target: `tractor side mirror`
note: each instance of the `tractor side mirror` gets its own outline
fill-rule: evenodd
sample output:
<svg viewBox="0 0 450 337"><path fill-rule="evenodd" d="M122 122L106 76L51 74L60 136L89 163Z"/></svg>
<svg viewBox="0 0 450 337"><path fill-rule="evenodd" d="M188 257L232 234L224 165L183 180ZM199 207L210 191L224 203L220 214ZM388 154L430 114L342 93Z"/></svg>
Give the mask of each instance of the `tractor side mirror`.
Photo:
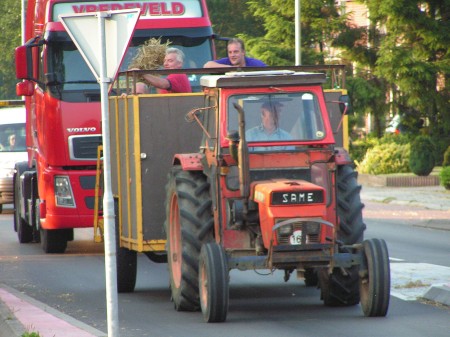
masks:
<svg viewBox="0 0 450 337"><path fill-rule="evenodd" d="M240 133L236 130L231 130L233 131L230 131L226 137L226 138L229 142L229 147L230 153L233 159L238 163L239 163L238 149L240 139L239 134Z"/></svg>
<svg viewBox="0 0 450 337"><path fill-rule="evenodd" d="M339 105L341 113L341 114L348 115L353 115L353 111L352 106L350 101L350 97L347 95L341 95L339 98Z"/></svg>

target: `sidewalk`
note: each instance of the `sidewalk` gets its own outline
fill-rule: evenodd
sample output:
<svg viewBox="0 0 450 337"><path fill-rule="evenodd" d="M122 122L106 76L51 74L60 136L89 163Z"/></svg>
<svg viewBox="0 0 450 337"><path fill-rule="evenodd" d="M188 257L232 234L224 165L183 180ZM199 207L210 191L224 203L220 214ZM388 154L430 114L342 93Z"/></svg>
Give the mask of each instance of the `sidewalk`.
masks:
<svg viewBox="0 0 450 337"><path fill-rule="evenodd" d="M379 203L384 205L386 210L396 214L396 216L405 219L405 222L412 222L422 227L438 230L450 231L450 191L441 186L402 187L372 186L363 179L362 183L361 198L364 203ZM437 284L430 286L422 296L426 299L432 301L448 306L450 306L450 278L446 284ZM418 209L426 209L420 212L421 216L418 216ZM377 210L372 212L376 214Z"/></svg>
<svg viewBox="0 0 450 337"><path fill-rule="evenodd" d="M10 288L0 284L0 337L21 337L25 331L39 331L41 337L52 337L87 336L92 337L105 336L105 334L28 297ZM385 205L399 214L406 217L411 213L411 218L415 218L414 211L417 207L428 209L429 218L420 220L424 226L439 230L450 231L450 191L446 190L442 186L400 187L372 186L362 181L361 199L365 203L379 203ZM450 306L450 279L448 284L431 286L424 296L426 299ZM34 322L43 321L52 322L52 327L61 329L46 334L33 323L33 315L45 315ZM32 315L24 318L23 311L21 316L20 310L31 310Z"/></svg>

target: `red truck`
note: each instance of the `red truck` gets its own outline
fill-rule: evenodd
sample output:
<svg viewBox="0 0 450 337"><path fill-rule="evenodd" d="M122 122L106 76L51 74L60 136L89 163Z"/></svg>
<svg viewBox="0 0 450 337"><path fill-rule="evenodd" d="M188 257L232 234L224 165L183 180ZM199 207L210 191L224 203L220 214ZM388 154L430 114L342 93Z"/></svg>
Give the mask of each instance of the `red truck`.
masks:
<svg viewBox="0 0 450 337"><path fill-rule="evenodd" d="M55 0L29 0L26 11L25 44L16 49L16 77L21 80L16 89L17 96L25 96L26 114L26 140L28 161L16 163L14 179L14 227L20 243L40 242L46 253L64 253L68 241L73 240L73 228L93 227L95 176L97 148L102 142L100 103L100 87L60 21L58 15L65 14L93 12L137 8L141 8L141 14L121 69L126 69L139 47L150 38L161 38L162 43L169 41L171 46L181 49L186 55L185 68L199 68L214 57L213 34L205 0L153 1L77 1ZM198 77L192 74L189 78L193 88L199 87Z"/></svg>

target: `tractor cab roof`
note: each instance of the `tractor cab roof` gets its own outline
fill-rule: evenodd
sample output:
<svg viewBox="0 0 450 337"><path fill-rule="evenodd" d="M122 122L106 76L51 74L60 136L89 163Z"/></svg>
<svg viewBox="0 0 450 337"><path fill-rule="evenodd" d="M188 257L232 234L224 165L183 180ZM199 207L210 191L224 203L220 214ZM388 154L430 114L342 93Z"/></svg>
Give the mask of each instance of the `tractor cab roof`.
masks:
<svg viewBox="0 0 450 337"><path fill-rule="evenodd" d="M324 73L300 72L296 72L288 70L257 71L235 72L228 72L223 75L206 75L201 78L200 82L203 87L216 88L258 87L289 86L319 85L325 82L326 78Z"/></svg>

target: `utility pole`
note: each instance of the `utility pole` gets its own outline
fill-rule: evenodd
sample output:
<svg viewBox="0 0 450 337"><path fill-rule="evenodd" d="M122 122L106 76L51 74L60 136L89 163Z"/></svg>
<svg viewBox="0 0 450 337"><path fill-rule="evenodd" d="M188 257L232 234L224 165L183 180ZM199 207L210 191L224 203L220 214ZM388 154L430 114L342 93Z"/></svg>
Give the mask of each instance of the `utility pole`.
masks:
<svg viewBox="0 0 450 337"><path fill-rule="evenodd" d="M300 65L302 64L301 55L301 0L295 0L295 63L296 65Z"/></svg>

